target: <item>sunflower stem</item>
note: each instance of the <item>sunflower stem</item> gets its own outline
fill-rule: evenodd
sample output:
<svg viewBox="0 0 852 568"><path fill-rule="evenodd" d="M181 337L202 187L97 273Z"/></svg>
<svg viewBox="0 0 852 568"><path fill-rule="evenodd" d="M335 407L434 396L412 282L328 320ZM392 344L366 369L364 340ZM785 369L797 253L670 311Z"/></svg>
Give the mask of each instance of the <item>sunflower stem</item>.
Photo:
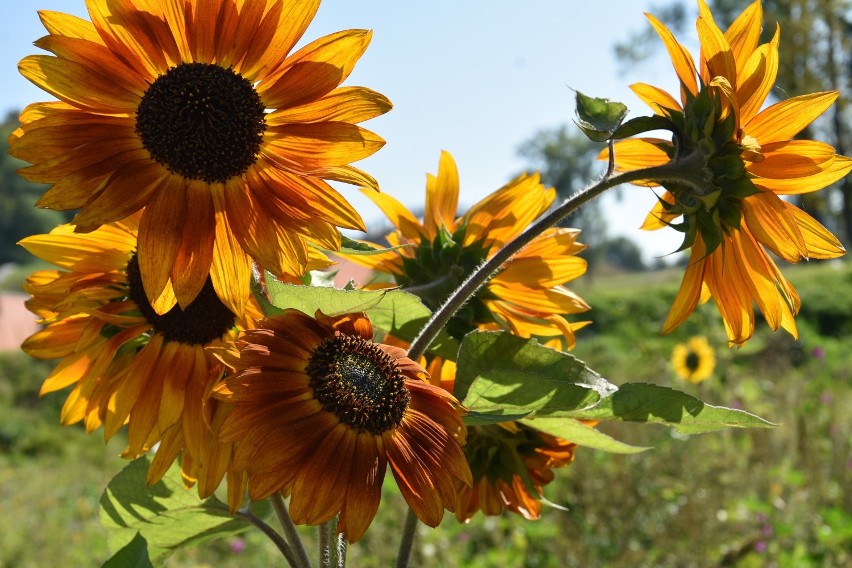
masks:
<svg viewBox="0 0 852 568"><path fill-rule="evenodd" d="M342 533L338 533L336 539L336 543L335 550L336 554L335 559L335 568L345 568L346 563L347 547L347 542Z"/></svg>
<svg viewBox="0 0 852 568"><path fill-rule="evenodd" d="M607 190L622 184L643 180L692 182L695 178L695 162L700 156L691 155L660 165L626 172L613 176L614 161L611 160L607 171L599 181L587 188L569 197L560 205L530 225L524 231L476 268L433 314L412 342L408 354L409 358L416 360L423 355L440 330L444 328L455 313L509 260L524 247L545 231L552 227L590 201L598 197ZM609 152L612 156L612 145Z"/></svg>
<svg viewBox="0 0 852 568"><path fill-rule="evenodd" d="M326 522L319 525L319 554L320 552L319 564L321 568L331 568L331 553L330 549L331 543L331 533L330 522Z"/></svg>
<svg viewBox="0 0 852 568"><path fill-rule="evenodd" d="M418 522L418 518L414 513L412 509L409 509L407 514L400 541L399 550L396 562L396 568L407 568L409 565L410 556L413 546L414 538Z"/></svg>
<svg viewBox="0 0 852 568"><path fill-rule="evenodd" d="M249 511L239 511L235 515L245 519L263 532L276 546L285 558L290 566L294 567L298 566L294 552L286 540L269 525Z"/></svg>
<svg viewBox="0 0 852 568"><path fill-rule="evenodd" d="M289 513L283 497L280 493L276 492L270 496L270 501L284 531L287 540L292 548L293 548L296 562L293 566L299 568L310 568L311 564L303 545L301 539Z"/></svg>

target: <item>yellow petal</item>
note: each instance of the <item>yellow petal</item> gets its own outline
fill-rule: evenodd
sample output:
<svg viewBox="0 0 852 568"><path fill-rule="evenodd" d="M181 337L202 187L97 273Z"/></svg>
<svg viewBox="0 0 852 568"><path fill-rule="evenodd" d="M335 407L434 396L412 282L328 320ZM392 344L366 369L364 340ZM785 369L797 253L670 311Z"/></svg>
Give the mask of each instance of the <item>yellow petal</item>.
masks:
<svg viewBox="0 0 852 568"><path fill-rule="evenodd" d="M656 115L664 115L663 109L670 109L675 110L681 108L681 105L667 92L657 87L643 83L637 83L630 86L631 90L644 102L649 105Z"/></svg>
<svg viewBox="0 0 852 568"><path fill-rule="evenodd" d="M740 122L747 125L754 118L769 95L775 83L779 64L778 49L780 34L780 28L776 26L776 32L770 43L762 45L753 52L744 64L740 65L740 81L737 87L737 97L740 102Z"/></svg>
<svg viewBox="0 0 852 568"><path fill-rule="evenodd" d="M786 209L782 200L772 192L762 192L745 198L742 210L745 222L751 233L763 244L779 256L788 262L795 263L808 256L805 240L794 217Z"/></svg>
<svg viewBox="0 0 852 568"><path fill-rule="evenodd" d="M659 198L650 212L649 212L640 228L640 229L650 231L666 227L668 222L669 223L675 219L680 215L666 212ZM667 203L674 204L675 200L674 196L669 192L665 191L661 199Z"/></svg>
<svg viewBox="0 0 852 568"><path fill-rule="evenodd" d="M715 77L725 77L735 90L737 85L736 64L730 46L721 31L714 22L699 17L696 23L701 49L702 76L706 84Z"/></svg>
<svg viewBox="0 0 852 568"><path fill-rule="evenodd" d="M740 75L748 76L743 70L747 61L757 46L761 34L763 13L760 0L754 2L743 11L734 21L725 33L725 37L729 44L737 65L737 70Z"/></svg>
<svg viewBox="0 0 852 568"><path fill-rule="evenodd" d="M427 182L426 199L424 215L424 226L430 239L434 238L437 233L437 228L443 226L452 232L458 206L459 186L459 177L455 161L449 152L442 151L440 158L437 177L427 175Z"/></svg>
<svg viewBox="0 0 852 568"><path fill-rule="evenodd" d="M406 238L413 242L420 242L421 234L425 232L419 221L414 216L402 203L395 198L385 193L379 193L368 190L361 191L376 204L390 221L402 234Z"/></svg>
<svg viewBox="0 0 852 568"><path fill-rule="evenodd" d="M792 140L787 142L772 143L761 147L761 152L764 157L763 161L747 164L747 171L763 178L781 179L805 177L818 174L827 169L835 158L835 151L833 147L822 142L806 140Z"/></svg>
<svg viewBox="0 0 852 568"><path fill-rule="evenodd" d="M798 96L775 104L762 111L749 123L745 125L746 133L758 140L761 145L789 140L797 134L831 106L838 96L838 91L829 91Z"/></svg>
<svg viewBox="0 0 852 568"><path fill-rule="evenodd" d="M845 254L845 249L839 240L828 230L812 217L794 205L785 201L782 202L787 210L795 219L804 238L806 245L808 258L827 259L837 258Z"/></svg>
<svg viewBox="0 0 852 568"><path fill-rule="evenodd" d="M702 287L705 277L706 261L704 244L699 234L693 246L689 264L686 269L682 282L662 329L663 334L670 333L687 319L696 308L702 295Z"/></svg>
<svg viewBox="0 0 852 568"><path fill-rule="evenodd" d="M664 42L670 58L681 83L682 89L685 89L693 95L698 95L698 90L696 75L696 70L692 59L688 51L681 45L677 41L669 30L658 20L653 16L646 13L646 16L655 30Z"/></svg>
<svg viewBox="0 0 852 568"><path fill-rule="evenodd" d="M756 178L753 181L756 185L780 195L792 195L812 192L823 188L845 177L852 169L852 158L837 155L824 170L819 173L806 177L782 179Z"/></svg>
<svg viewBox="0 0 852 568"><path fill-rule="evenodd" d="M266 123L270 126L292 123L311 123L331 121L344 122L355 124L375 117L388 112L392 107L391 102L382 94L363 87L341 87L322 97L304 104L278 110L266 115Z"/></svg>

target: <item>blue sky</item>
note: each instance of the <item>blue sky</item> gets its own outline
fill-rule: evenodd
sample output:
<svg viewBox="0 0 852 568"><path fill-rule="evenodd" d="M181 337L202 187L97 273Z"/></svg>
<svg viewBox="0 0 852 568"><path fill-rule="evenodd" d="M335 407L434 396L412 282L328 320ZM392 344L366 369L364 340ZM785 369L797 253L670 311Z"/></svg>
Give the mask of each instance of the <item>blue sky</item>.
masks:
<svg viewBox="0 0 852 568"><path fill-rule="evenodd" d="M611 46L631 32L647 27L643 13L651 8L646 0L609 0L593 2L562 0L497 1L493 0L433 0L429 2L401 2L397 0L325 0L303 42L346 28L373 29L372 43L346 84L367 86L386 94L396 106L390 113L364 124L388 140L385 148L358 165L377 177L383 189L413 208L424 201L425 174L436 170L440 150L452 152L460 170L462 206L470 205L505 183L526 165L517 154L517 147L537 131L569 122L574 112L572 88L624 102L636 115L648 112L627 87L638 80L674 90L674 74L663 53L622 76ZM86 16L84 0L38 0L3 2L4 27L0 28L0 113L51 98L18 75L15 65L25 55L39 52L31 43L46 33L37 18L36 9L56 10ZM669 230L646 233L636 229L655 200L648 189L626 186L621 200L605 197L610 234L625 235L639 242L649 256L663 255L678 247L678 234ZM369 224L382 222L382 215L368 199L346 186L341 189Z"/></svg>

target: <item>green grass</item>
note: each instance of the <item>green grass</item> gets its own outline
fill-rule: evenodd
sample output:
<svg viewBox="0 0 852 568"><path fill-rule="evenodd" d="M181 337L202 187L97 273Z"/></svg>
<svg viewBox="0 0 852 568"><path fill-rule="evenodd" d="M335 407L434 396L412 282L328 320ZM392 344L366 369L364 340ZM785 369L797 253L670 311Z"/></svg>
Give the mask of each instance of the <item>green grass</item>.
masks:
<svg viewBox="0 0 852 568"><path fill-rule="evenodd" d="M852 267L843 264L815 263L785 271L803 298L798 341L783 333L772 334L761 321L755 337L742 349L727 350L721 320L712 305L704 306L672 336L660 337L659 331L682 275L675 270L599 279L576 290L595 308L590 317L595 325L580 332L575 354L616 384L641 381L673 386L713 404L742 407L780 424L776 429L720 432L685 438L663 427L605 424L599 428L629 443L653 446L653 451L635 455L612 455L580 448L573 465L557 472L557 479L545 489L547 498L568 511L547 506L540 521L528 522L516 516L478 517L460 526L449 514L437 531L420 527L412 559L413 566L486 567L662 566L829 567L852 564L852 464L849 460L852 431L852 351L848 346L852 314ZM0 485L5 525L0 534L0 567L95 566L107 558L106 536L98 521L98 498L108 479L121 468L121 439L104 448L100 432L88 436L79 428L58 426L61 393L38 399L36 391L49 366L10 354L0 360ZM167 567L282 565L264 537L256 531L199 548L180 551L169 559ZM406 505L388 476L381 508L367 536L349 550L350 566L391 566ZM673 346L694 334L705 335L718 347L715 376L700 385L681 384L673 374L668 361ZM305 529L310 554L315 531Z"/></svg>

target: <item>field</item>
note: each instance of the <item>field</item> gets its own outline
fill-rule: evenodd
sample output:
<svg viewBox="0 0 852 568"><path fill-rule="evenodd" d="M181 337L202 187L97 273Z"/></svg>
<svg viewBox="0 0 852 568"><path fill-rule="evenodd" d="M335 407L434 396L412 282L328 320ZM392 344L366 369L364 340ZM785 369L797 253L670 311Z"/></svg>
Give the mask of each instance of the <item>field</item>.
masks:
<svg viewBox="0 0 852 568"><path fill-rule="evenodd" d="M754 338L742 349L727 350L720 318L712 306L703 306L679 331L663 338L658 333L679 282L678 270L599 276L575 289L595 308L590 315L595 324L579 333L575 354L613 382L651 382L679 388L713 404L741 407L779 424L776 429L722 432L686 437L657 426L602 424L602 430L622 440L655 449L635 455L612 455L580 448L573 465L557 472L557 480L546 489L546 497L561 508L547 507L541 520L532 523L515 516L476 518L462 526L449 516L437 531L420 527L412 561L412 566L493 567L655 566L828 567L852 565L852 412L852 265L823 262L786 271L802 297L799 340L780 332L772 335L763 323ZM97 566L109 557L105 533L98 520L98 498L107 481L122 468L120 435L105 447L100 432L87 436L81 428L58 425L62 395L36 396L40 383L51 367L14 352L0 355L0 500L3 504L4 528L0 533L0 567ZM254 531L200 548L179 551L166 562L169 567L282 565L265 537ZM350 566L388 566L396 552L396 534L406 510L390 476L378 518L364 540L349 548ZM700 385L681 383L668 363L673 346L693 335L706 335L717 348L715 375ZM310 552L314 531L304 530Z"/></svg>

